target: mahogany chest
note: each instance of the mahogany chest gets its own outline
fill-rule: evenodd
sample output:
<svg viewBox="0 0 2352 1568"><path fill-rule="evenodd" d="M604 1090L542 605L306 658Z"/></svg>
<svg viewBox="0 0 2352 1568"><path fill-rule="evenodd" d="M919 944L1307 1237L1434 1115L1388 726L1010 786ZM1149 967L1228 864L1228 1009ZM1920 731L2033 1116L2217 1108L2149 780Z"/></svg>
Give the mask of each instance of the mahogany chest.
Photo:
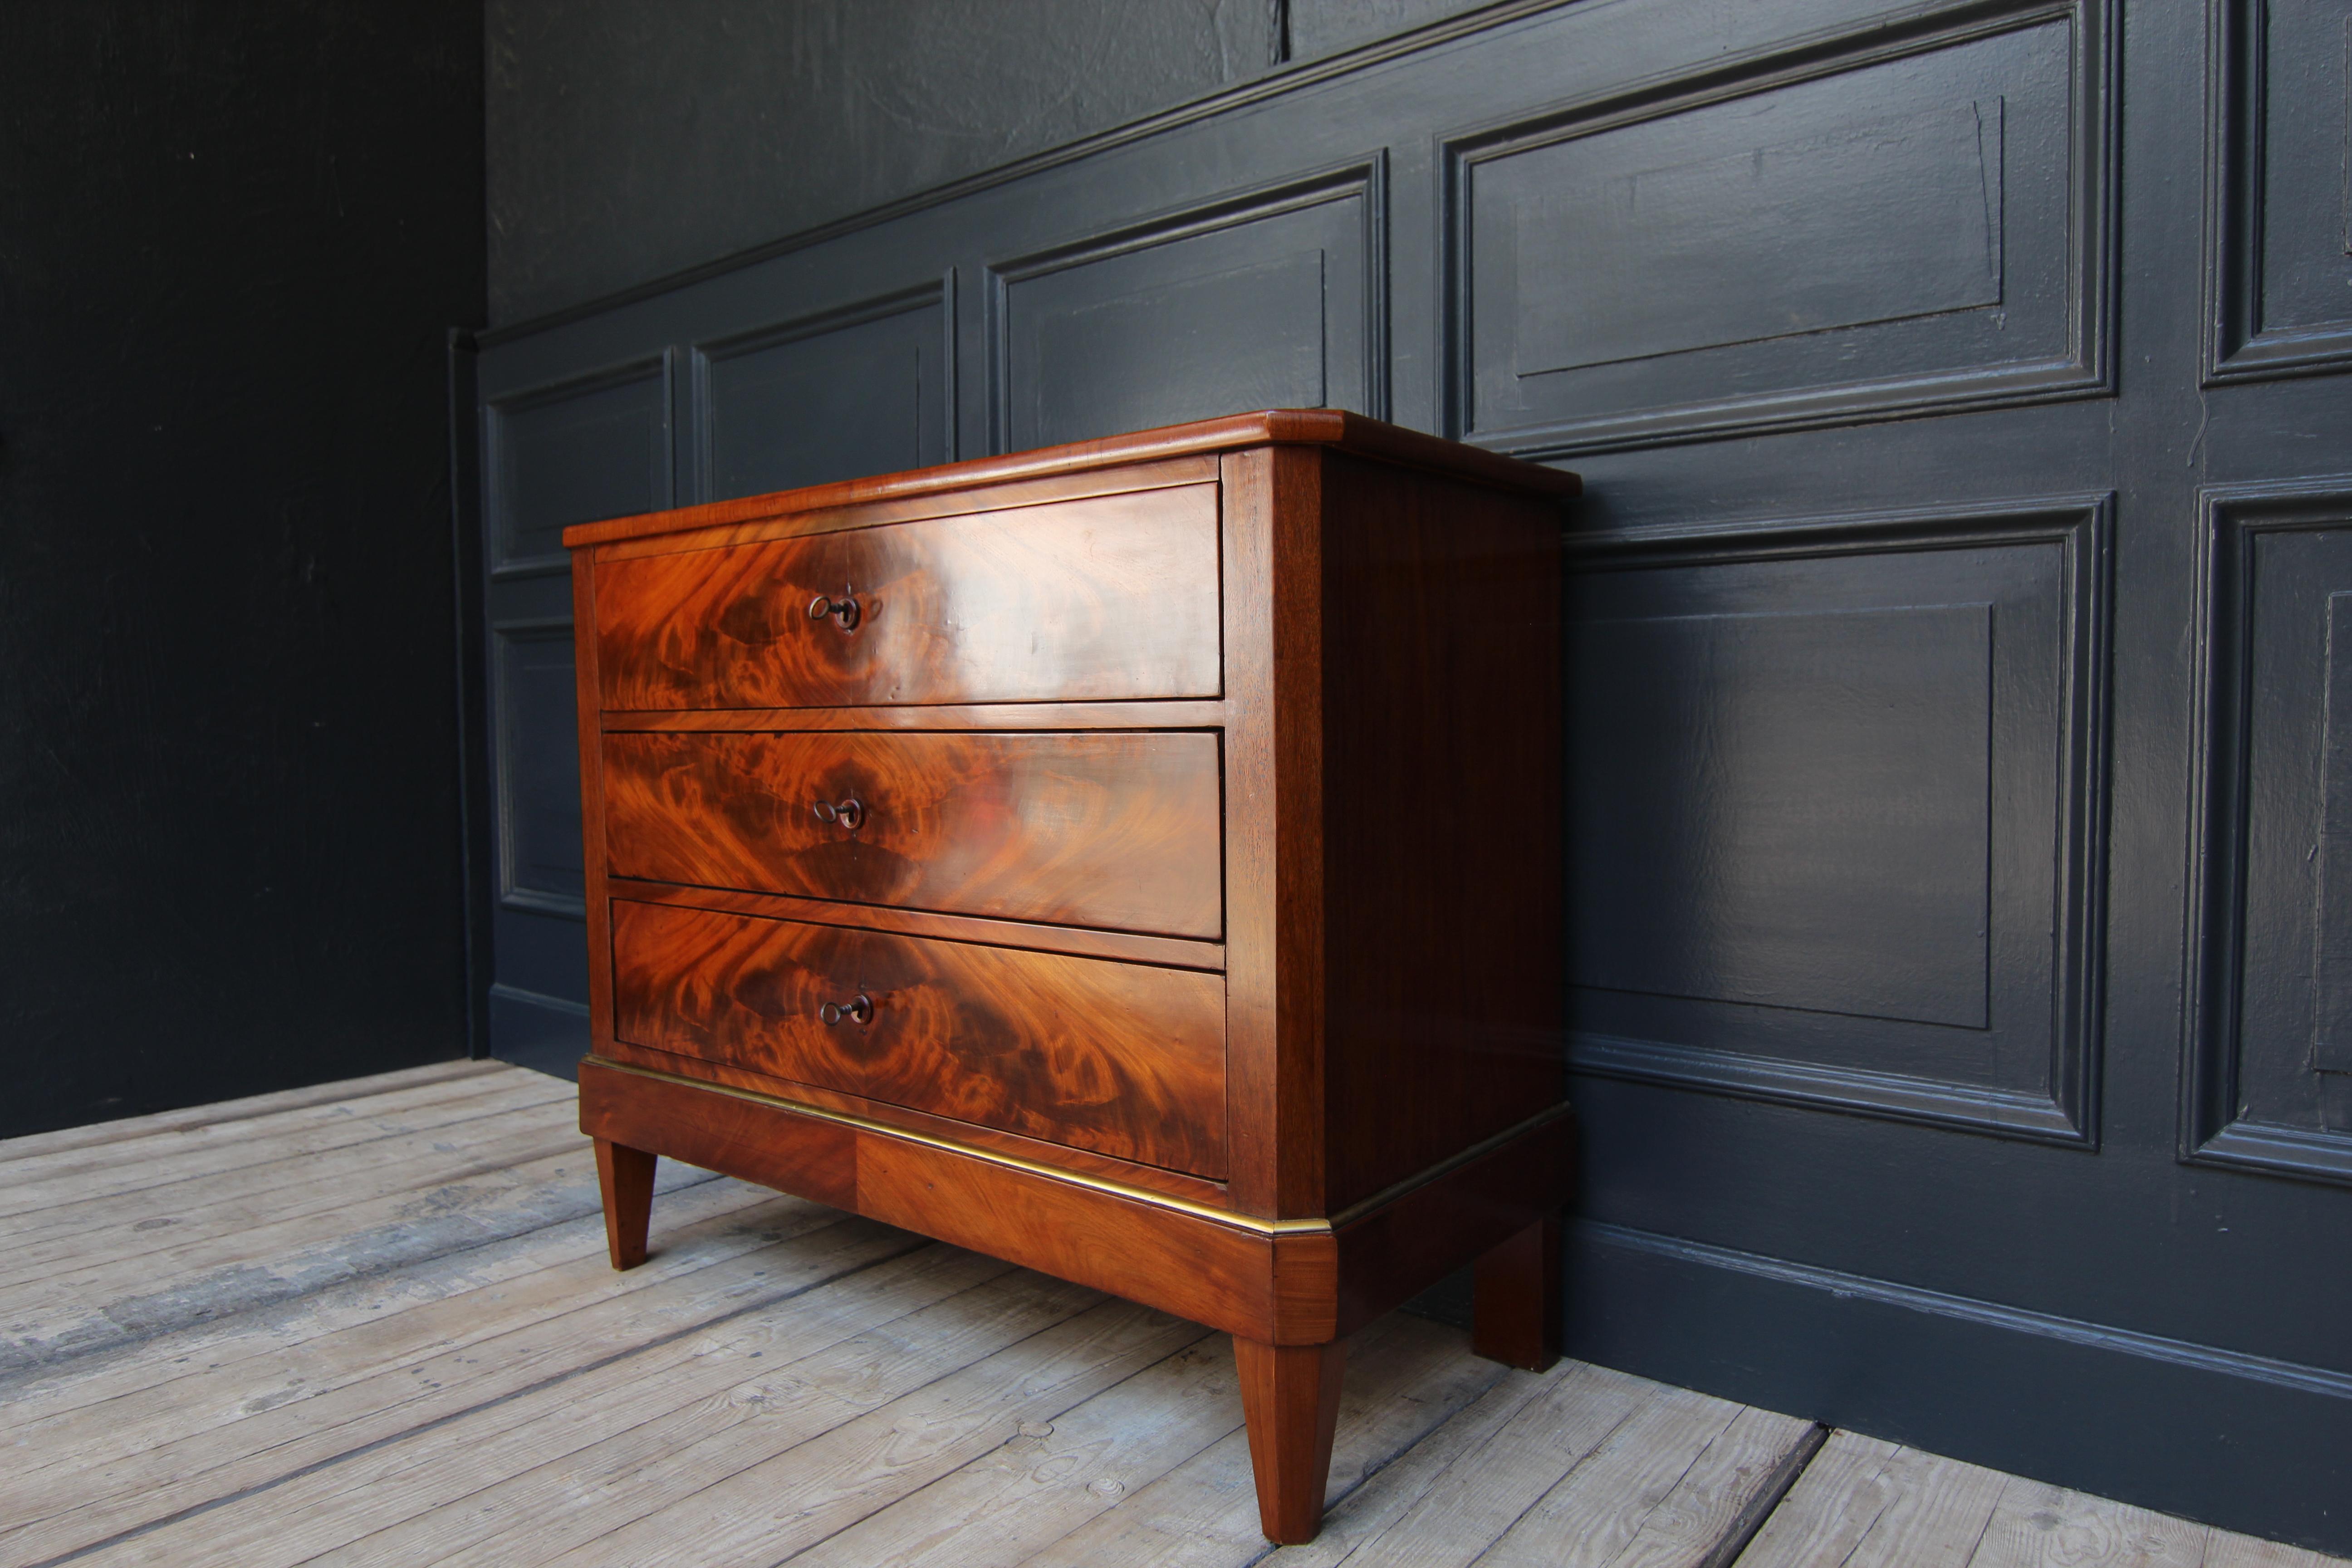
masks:
<svg viewBox="0 0 2352 1568"><path fill-rule="evenodd" d="M1075 446L572 528L594 1047L580 1070L582 1128L595 1140L614 1265L644 1258L655 1157L668 1154L1124 1296L1233 1334L1263 1521L1270 1539L1304 1542L1319 1527L1347 1334L1473 1259L1479 1352L1535 1368L1557 1355L1558 1221L1569 1173L1561 1036L1559 506L1575 478L1329 410L1265 412Z"/></svg>

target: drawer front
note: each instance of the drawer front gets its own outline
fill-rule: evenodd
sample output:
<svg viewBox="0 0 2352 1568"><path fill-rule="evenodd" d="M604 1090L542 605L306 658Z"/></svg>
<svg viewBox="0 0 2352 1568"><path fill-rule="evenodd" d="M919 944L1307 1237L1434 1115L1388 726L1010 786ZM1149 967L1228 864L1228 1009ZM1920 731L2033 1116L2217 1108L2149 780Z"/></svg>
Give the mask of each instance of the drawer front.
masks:
<svg viewBox="0 0 2352 1568"><path fill-rule="evenodd" d="M622 710L1216 697L1221 692L1217 486L1204 483L710 549L599 561L595 586L599 669L605 708ZM817 598L840 608L812 617Z"/></svg>
<svg viewBox="0 0 2352 1568"><path fill-rule="evenodd" d="M613 906L615 1032L623 1040L1121 1158L1218 1179L1225 1175L1223 984L1216 975L616 900ZM862 995L870 1001L870 1019L824 1022L825 1005L843 1007Z"/></svg>
<svg viewBox="0 0 2352 1568"><path fill-rule="evenodd" d="M604 806L610 871L618 876L1043 922L1210 939L1222 932L1219 741L1210 732L979 733L833 731L782 733L614 733L604 736Z"/></svg>

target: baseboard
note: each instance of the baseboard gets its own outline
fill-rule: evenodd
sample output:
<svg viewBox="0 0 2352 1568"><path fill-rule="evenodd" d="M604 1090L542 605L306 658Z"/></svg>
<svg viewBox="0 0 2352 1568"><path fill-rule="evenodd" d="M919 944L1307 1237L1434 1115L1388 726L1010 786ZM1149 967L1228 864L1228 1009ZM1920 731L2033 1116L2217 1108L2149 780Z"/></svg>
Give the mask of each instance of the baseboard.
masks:
<svg viewBox="0 0 2352 1568"><path fill-rule="evenodd" d="M2119 1500L2336 1554L2352 1554L2352 1374L2188 1343L1581 1220L1567 1233L1568 1352L1580 1359ZM1457 1280L1429 1293L1415 1306L1451 1318L1468 1305Z"/></svg>
<svg viewBox="0 0 2352 1568"><path fill-rule="evenodd" d="M495 983L488 989L489 1054L497 1059L575 1081L578 1061L587 1053L591 1040L586 1005Z"/></svg>

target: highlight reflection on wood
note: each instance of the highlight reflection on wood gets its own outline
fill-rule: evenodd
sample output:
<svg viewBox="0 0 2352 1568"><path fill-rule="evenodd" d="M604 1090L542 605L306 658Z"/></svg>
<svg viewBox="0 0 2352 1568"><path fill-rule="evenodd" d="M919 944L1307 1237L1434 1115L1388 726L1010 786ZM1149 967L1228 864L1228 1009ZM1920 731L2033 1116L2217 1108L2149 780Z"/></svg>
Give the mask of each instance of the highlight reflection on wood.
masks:
<svg viewBox="0 0 2352 1568"><path fill-rule="evenodd" d="M613 908L615 1033L622 1040L1213 1178L1224 1174L1223 985L1216 975L615 900ZM870 1001L870 1022L846 1013L859 995ZM823 1021L827 1005L845 1011L836 1023Z"/></svg>
<svg viewBox="0 0 2352 1568"><path fill-rule="evenodd" d="M1220 692L1217 486L1192 485L732 546L611 560L597 572L595 617L604 705L608 710L1213 697ZM855 624L807 613L817 597L856 600Z"/></svg>
<svg viewBox="0 0 2352 1568"><path fill-rule="evenodd" d="M1211 732L665 734L624 732L604 738L604 780L611 873L620 877L1213 940L1222 931L1221 801L1218 738ZM820 819L814 805L859 802L858 825Z"/></svg>

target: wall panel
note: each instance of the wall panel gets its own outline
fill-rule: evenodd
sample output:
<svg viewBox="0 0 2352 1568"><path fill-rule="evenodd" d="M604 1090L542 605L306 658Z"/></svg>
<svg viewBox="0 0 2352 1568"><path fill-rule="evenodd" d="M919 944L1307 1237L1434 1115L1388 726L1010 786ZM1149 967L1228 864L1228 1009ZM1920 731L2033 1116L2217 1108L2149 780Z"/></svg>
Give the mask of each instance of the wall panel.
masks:
<svg viewBox="0 0 2352 1568"><path fill-rule="evenodd" d="M577 522L659 509L678 499L677 421L684 346L665 345L561 366L554 374L484 384L480 417L487 616L492 890L488 1027L494 1055L564 1073L586 1046L586 964L580 940L585 915L568 554L561 543L562 530Z"/></svg>
<svg viewBox="0 0 2352 1568"><path fill-rule="evenodd" d="M1571 590L1570 887L1572 1061L1578 1069L2038 1138L2095 1142L2097 1021L2093 997L2105 616L2105 502L2060 502L1990 510L1584 541Z"/></svg>
<svg viewBox="0 0 2352 1568"><path fill-rule="evenodd" d="M2339 0L2210 0L2208 106L2210 117L2207 299L2211 318L2205 358L2209 384L2352 368L2352 17Z"/></svg>
<svg viewBox="0 0 2352 1568"><path fill-rule="evenodd" d="M584 885L571 627L569 622L502 624L492 631L492 707L498 737L493 773L499 861L498 900L506 908L583 918Z"/></svg>
<svg viewBox="0 0 2352 1568"><path fill-rule="evenodd" d="M1383 166L1372 162L1199 205L991 267L992 387L992 423L999 449L1021 449L1254 408L1325 405L1384 414L1385 228Z"/></svg>
<svg viewBox="0 0 2352 1568"><path fill-rule="evenodd" d="M867 474L895 471L948 460L955 418L949 290L935 284L696 345L694 354L698 494L705 500L729 499Z"/></svg>
<svg viewBox="0 0 2352 1568"><path fill-rule="evenodd" d="M2198 989L2184 1069L2183 1152L2189 1159L2338 1183L2352 1182L2352 485L2221 488L2208 493L2201 816L2192 861L2200 870Z"/></svg>
<svg viewBox="0 0 2352 1568"><path fill-rule="evenodd" d="M1711 59L1684 80L1645 86L1637 100L1601 98L1451 140L1445 148L1456 368L1454 426L1461 437L1530 456L1955 405L2080 395L2107 384L2107 17L2099 0L1931 27L1892 45L1877 26L1791 57L1767 51L1730 67Z"/></svg>
<svg viewBox="0 0 2352 1568"><path fill-rule="evenodd" d="M494 400L487 405L488 526L493 577L569 570L560 534L572 523L658 508L669 496L671 457L667 356L655 356Z"/></svg>

